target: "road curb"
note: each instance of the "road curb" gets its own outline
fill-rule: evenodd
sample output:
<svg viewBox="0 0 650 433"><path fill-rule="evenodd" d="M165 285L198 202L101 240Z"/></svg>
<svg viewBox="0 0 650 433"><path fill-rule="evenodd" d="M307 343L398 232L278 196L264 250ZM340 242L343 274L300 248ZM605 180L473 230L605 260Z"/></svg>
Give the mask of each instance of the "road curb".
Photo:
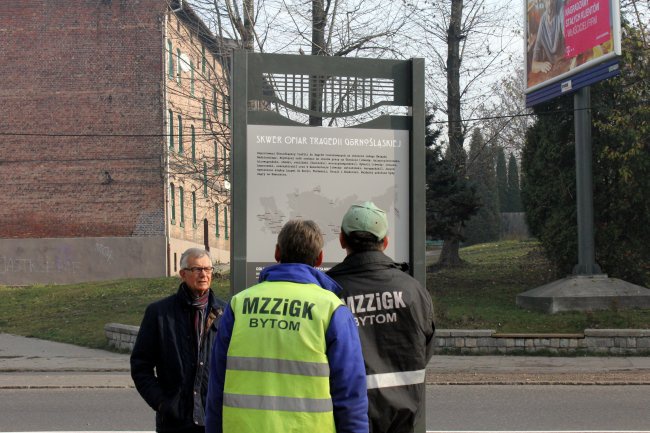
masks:
<svg viewBox="0 0 650 433"><path fill-rule="evenodd" d="M58 370L48 372L40 371L5 373L0 374L0 389L114 389L122 389L135 388L129 373L119 372L98 372L62 371Z"/></svg>
<svg viewBox="0 0 650 433"><path fill-rule="evenodd" d="M622 371L620 372L594 373L500 373L426 373L426 385L609 385L650 385L650 371Z"/></svg>

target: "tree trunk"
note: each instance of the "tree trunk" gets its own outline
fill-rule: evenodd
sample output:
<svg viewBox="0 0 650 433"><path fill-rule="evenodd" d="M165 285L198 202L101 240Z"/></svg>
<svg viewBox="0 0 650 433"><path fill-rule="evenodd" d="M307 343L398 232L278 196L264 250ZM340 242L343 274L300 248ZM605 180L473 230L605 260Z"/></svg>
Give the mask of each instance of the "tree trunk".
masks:
<svg viewBox="0 0 650 433"><path fill-rule="evenodd" d="M326 55L325 42L325 35L326 13L324 7L324 0L312 0L312 32L311 55ZM323 108L323 100L324 80L324 76L310 76L310 110L318 112L322 112ZM322 126L323 119L319 116L310 116L309 122L310 126Z"/></svg>
<svg viewBox="0 0 650 433"><path fill-rule="evenodd" d="M446 239L444 239L442 249L437 264L440 267L457 267L463 265L464 261L460 259L459 252L460 240L460 236L456 235ZM462 227L458 223L454 230L456 233L460 234Z"/></svg>
<svg viewBox="0 0 650 433"><path fill-rule="evenodd" d="M254 8L254 4L253 0L243 0L244 18L244 28L245 30L242 36L243 48L253 53L254 47Z"/></svg>
<svg viewBox="0 0 650 433"><path fill-rule="evenodd" d="M448 156L459 175L464 176L465 168L465 153L463 147L463 135L461 121L460 68L460 42L462 38L461 29L463 5L463 0L452 0L451 13L447 37L448 54L447 59L447 106L449 143ZM457 266L462 264L459 254L459 247L462 227L460 223L455 225L451 235L444 241L438 264L442 266Z"/></svg>
<svg viewBox="0 0 650 433"><path fill-rule="evenodd" d="M464 172L465 162L465 154L463 148L463 137L461 121L460 69L460 42L462 38L461 31L463 0L452 0L452 5L450 22L447 34L448 51L447 64L447 103L448 123L449 145L449 156L456 169L460 172Z"/></svg>

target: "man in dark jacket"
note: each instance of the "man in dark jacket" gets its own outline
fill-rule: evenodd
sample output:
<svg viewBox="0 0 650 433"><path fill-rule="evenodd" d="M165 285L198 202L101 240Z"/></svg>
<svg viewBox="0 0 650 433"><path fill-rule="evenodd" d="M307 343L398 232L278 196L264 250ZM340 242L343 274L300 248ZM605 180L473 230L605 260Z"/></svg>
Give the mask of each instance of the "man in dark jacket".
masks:
<svg viewBox="0 0 650 433"><path fill-rule="evenodd" d="M130 360L132 377L138 391L143 398L156 412L156 432L204 433L204 406L208 383L208 369L213 339L216 334L217 324L225 303L215 297L210 288L213 267L211 257L206 250L191 247L182 254L180 262L180 275L182 282L176 294L150 304L145 312Z"/></svg>
<svg viewBox="0 0 650 433"><path fill-rule="evenodd" d="M407 264L397 264L383 253L388 244L388 224L385 212L378 208L371 201L358 205L353 205L344 216L341 227L340 244L348 252L344 261L330 270L327 274L342 286L341 298L353 312L359 332L366 368L369 406L370 433L412 433L418 427L424 433L424 391L425 367L432 354L434 329L433 307L430 295L416 280L406 273Z"/></svg>

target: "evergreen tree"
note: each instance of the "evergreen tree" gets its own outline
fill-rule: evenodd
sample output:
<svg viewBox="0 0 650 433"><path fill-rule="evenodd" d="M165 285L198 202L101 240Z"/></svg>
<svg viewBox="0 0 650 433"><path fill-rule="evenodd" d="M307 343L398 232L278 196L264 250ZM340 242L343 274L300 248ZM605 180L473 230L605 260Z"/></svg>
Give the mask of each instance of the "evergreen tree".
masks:
<svg viewBox="0 0 650 433"><path fill-rule="evenodd" d="M456 227L459 222L462 224L478 211L478 201L475 188L465 177L459 177L452 162L444 158L442 148L436 141L441 132L430 128L432 116L427 116L426 121L427 126L426 137L426 214L427 236L433 239L443 240L457 235Z"/></svg>
<svg viewBox="0 0 650 433"><path fill-rule="evenodd" d="M496 174L496 184L498 197L499 211L502 212L509 212L507 197L508 179L505 154L503 147L499 146L497 149Z"/></svg>
<svg viewBox="0 0 650 433"><path fill-rule="evenodd" d="M518 165L514 155L510 154L508 165L507 182L507 197L509 212L523 212L521 201L519 175Z"/></svg>
<svg viewBox="0 0 650 433"><path fill-rule="evenodd" d="M470 182L475 186L481 206L477 214L471 217L467 223L464 234L466 242L470 244L488 242L498 240L500 227L500 216L498 210L497 184L492 150L486 144L478 127L473 132L470 143L469 158L467 172Z"/></svg>

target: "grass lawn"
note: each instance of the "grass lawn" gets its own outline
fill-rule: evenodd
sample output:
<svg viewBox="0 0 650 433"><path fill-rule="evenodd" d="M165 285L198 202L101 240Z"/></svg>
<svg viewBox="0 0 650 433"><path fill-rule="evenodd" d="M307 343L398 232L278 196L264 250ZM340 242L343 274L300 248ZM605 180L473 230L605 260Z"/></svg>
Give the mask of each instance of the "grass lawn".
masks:
<svg viewBox="0 0 650 433"><path fill-rule="evenodd" d="M492 329L504 332L580 332L587 328L627 328L650 329L650 310L620 311L613 309L603 312L544 314L519 309L514 302L517 294L554 280L553 272L540 254L538 244L533 241L509 241L472 246L461 250L461 257L467 262L467 266L455 269L447 269L429 273L427 285L433 296L436 312L436 324L439 329ZM24 287L0 287L0 332L40 338L96 348L108 348L103 328L109 322L139 325L145 308L150 303L176 292L179 282L177 277L152 279L136 279L68 285L39 285ZM212 283L217 296L225 299L229 297L229 281L218 280Z"/></svg>
<svg viewBox="0 0 650 433"><path fill-rule="evenodd" d="M615 308L605 311L580 313L572 312L550 315L522 309L516 306L516 295L525 291L545 284L557 279L553 271L542 255L538 242L531 241L507 241L477 245L461 249L460 256L468 265L455 269L445 269L428 273L427 286L434 300L437 328L442 329L491 329L501 332L581 332L587 328L623 328L650 329L650 310L638 310L620 311Z"/></svg>
<svg viewBox="0 0 650 433"><path fill-rule="evenodd" d="M175 293L181 280L176 277L150 279L134 279L64 285L39 285L23 287L10 287L0 286L0 332L68 343L89 347L104 349L108 348L103 326L111 322L134 325L139 325L146 307L149 303ZM212 284L216 294L224 299L229 296L229 282L221 280Z"/></svg>

